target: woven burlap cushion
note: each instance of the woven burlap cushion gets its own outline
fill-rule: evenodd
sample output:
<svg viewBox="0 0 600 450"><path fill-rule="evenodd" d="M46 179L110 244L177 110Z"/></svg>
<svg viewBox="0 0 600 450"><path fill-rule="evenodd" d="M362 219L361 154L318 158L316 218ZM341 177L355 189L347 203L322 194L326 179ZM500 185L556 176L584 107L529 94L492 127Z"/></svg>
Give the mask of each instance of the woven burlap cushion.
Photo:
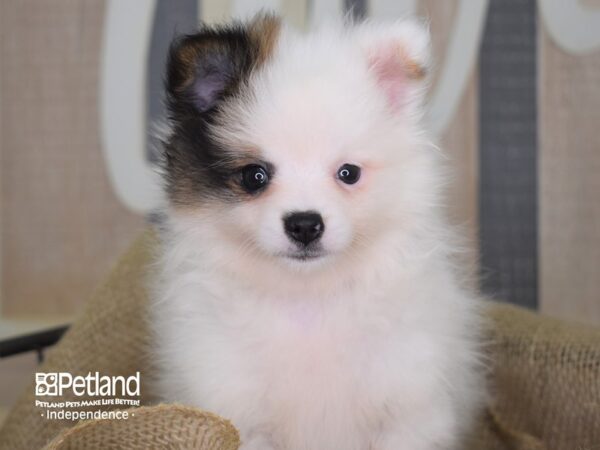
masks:
<svg viewBox="0 0 600 450"><path fill-rule="evenodd" d="M490 302L487 353L490 369L491 397L472 440L471 450L547 449L552 450L594 450L600 442L600 330L542 317L518 308ZM238 434L228 421L198 409L176 405L159 405L133 409L134 416L126 420L96 420L75 424L69 421L45 420L35 406L34 385L33 380L7 418L0 432L0 449L70 448L114 449L177 448L219 449L236 449L239 442ZM71 328L59 344L49 351L45 362L39 370L45 372L67 371L79 374L98 371L103 374L128 375L141 371L142 378L151 376L151 369L144 357L148 336L143 317L146 303L145 278L157 240L152 232L146 232L117 265L108 279L96 293L81 317ZM142 381L142 402L149 403L153 399Z"/></svg>

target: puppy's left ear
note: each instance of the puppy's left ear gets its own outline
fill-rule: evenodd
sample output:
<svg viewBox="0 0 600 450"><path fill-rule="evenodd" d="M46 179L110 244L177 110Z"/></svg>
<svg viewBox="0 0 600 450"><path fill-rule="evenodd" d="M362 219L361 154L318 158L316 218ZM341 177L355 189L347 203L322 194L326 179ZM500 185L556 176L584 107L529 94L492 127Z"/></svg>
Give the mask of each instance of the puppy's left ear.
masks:
<svg viewBox="0 0 600 450"><path fill-rule="evenodd" d="M396 112L418 105L422 102L427 85L430 63L430 39L428 30L424 25L412 20L403 20L392 24L384 25L363 24L359 39L367 60L369 70L378 86L384 94L391 110Z"/></svg>

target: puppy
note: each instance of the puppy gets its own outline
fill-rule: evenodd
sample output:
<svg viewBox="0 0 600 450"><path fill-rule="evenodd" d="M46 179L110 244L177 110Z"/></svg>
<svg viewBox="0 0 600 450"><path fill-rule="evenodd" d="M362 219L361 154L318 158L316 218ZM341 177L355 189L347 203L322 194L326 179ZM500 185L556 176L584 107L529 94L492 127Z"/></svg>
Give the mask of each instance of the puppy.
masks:
<svg viewBox="0 0 600 450"><path fill-rule="evenodd" d="M326 27L307 35L296 35L273 16L262 15L245 24L205 28L174 43L169 58L166 81L171 131L165 143L165 183L168 200L160 268L151 309L160 394L164 400L191 404L230 419L240 432L243 450L442 450L461 448L482 393L477 353L479 318L475 297L462 287L453 262L455 243L441 212L443 179L439 151L430 142L422 124L422 103L429 61L428 32L410 20L384 25L366 23Z"/></svg>

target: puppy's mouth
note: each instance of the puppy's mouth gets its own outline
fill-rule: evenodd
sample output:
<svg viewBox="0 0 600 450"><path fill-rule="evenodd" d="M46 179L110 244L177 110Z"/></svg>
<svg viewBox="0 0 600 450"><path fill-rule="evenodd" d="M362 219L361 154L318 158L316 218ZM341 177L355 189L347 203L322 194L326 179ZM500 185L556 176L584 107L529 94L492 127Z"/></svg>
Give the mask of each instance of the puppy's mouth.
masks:
<svg viewBox="0 0 600 450"><path fill-rule="evenodd" d="M302 252L300 253L296 253L285 255L290 259L300 261L304 261L315 260L325 256L325 252Z"/></svg>
<svg viewBox="0 0 600 450"><path fill-rule="evenodd" d="M305 248L300 248L296 250L286 253L282 255L289 259L302 262L316 260L326 256L326 252L321 248L314 248L309 247Z"/></svg>

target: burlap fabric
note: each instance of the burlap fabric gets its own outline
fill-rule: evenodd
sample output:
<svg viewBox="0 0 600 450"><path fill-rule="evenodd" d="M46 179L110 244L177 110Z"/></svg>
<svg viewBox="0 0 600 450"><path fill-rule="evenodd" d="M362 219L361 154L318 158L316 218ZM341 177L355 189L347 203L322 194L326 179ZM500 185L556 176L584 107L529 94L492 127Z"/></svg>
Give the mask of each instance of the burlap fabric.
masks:
<svg viewBox="0 0 600 450"><path fill-rule="evenodd" d="M470 450L600 450L600 330L546 318L515 307L490 302L488 335L486 349L488 361L491 397L470 445ZM35 405L33 374L32 381L8 416L0 432L0 449L36 449L45 447L56 449L131 449L164 448L236 449L239 441L237 433L227 421L197 409L175 405L158 405L131 410L136 415L126 420L99 420L80 423L44 419ZM143 376L151 376L151 370L143 355L148 342L148 334L142 319L146 306L145 277L156 241L152 232L146 232L117 265L106 282L95 294L82 316L71 328L58 345L48 352L47 359L39 370L45 372L67 371L84 375L90 372L128 376L139 370ZM142 398L144 403L151 403L151 394L142 381Z"/></svg>
<svg viewBox="0 0 600 450"><path fill-rule="evenodd" d="M600 329L541 316L517 307L491 303L488 313L490 319L487 355L490 366L490 377L491 397L484 420L488 424L480 429L480 448L488 450L510 448L561 450L600 450Z"/></svg>

